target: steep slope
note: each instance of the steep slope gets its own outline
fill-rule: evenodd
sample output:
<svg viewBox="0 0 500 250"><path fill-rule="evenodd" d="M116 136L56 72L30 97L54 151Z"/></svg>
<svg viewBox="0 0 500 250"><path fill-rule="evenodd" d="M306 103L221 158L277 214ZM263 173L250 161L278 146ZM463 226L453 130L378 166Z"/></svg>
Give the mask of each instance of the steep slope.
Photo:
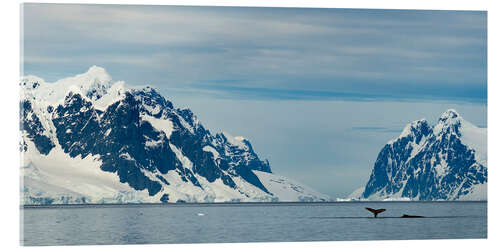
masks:
<svg viewBox="0 0 500 250"><path fill-rule="evenodd" d="M378 155L368 182L361 193L359 189L348 198L355 199L384 200L404 199L417 200L487 200L487 194L486 184L487 180L487 142L486 129L477 127L464 119L454 110L450 109L441 115L436 125L432 126L424 119L413 122L407 125L399 137L387 143Z"/></svg>
<svg viewBox="0 0 500 250"><path fill-rule="evenodd" d="M291 187L301 184L282 182L284 193L276 194L267 189L271 185L263 181L254 171L266 173L272 175L269 162L260 160L249 141L241 137L233 137L226 133L211 134L190 110L176 108L152 87L136 88L126 86L124 82L114 82L103 68L93 66L86 73L49 83L35 76L26 76L21 79L21 112L20 116L23 184L22 195L24 204L67 203L148 202L204 202L325 200L329 198L306 188L299 191Z"/></svg>

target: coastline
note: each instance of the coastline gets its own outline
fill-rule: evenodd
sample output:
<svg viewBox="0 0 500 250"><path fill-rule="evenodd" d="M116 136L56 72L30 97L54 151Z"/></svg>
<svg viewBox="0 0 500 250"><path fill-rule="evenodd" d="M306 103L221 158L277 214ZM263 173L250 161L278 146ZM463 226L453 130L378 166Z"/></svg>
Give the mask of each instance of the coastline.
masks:
<svg viewBox="0 0 500 250"><path fill-rule="evenodd" d="M155 206L178 207L189 206L193 207L216 206L306 206L327 205L338 204L361 203L368 203L366 204L375 203L487 203L487 200L465 200L461 201L459 200L447 201L443 200L437 201L401 201L393 200L391 201L339 201L317 202L224 202L202 203L95 203L73 204L58 204L36 205L20 205L20 209L54 208L83 208L120 207Z"/></svg>

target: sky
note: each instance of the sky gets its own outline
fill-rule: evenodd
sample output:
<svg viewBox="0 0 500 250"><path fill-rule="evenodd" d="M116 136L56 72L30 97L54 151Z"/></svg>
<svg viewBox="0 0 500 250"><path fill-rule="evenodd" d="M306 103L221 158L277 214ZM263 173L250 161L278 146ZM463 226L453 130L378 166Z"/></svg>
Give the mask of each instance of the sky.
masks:
<svg viewBox="0 0 500 250"><path fill-rule="evenodd" d="M273 172L292 178L334 198L346 196L366 183L378 153L386 142L398 136L408 122L425 117L434 125L440 114L450 108L456 109L464 118L481 127L487 126L487 14L479 11L439 11L340 9L155 6L24 4L22 16L22 74L39 76L50 82L84 72L92 65L104 67L115 80L123 80L130 85L152 85L179 107L189 107L212 132L224 131L248 138L261 158L269 159Z"/></svg>

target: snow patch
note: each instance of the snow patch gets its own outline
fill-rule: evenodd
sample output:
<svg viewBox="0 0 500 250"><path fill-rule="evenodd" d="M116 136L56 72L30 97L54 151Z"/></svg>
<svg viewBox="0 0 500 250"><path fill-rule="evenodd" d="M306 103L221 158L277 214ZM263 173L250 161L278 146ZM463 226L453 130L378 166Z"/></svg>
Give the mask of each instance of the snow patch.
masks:
<svg viewBox="0 0 500 250"><path fill-rule="evenodd" d="M464 195L459 198L459 200L468 200L483 201L487 200L487 183L483 183L481 184L477 184L471 187L468 194Z"/></svg>
<svg viewBox="0 0 500 250"><path fill-rule="evenodd" d="M113 83L107 90L105 94L100 98L98 100L94 101L94 107L98 110L105 111L107 108L109 106L124 99L125 95L128 90L128 89L123 81L120 81Z"/></svg>
<svg viewBox="0 0 500 250"><path fill-rule="evenodd" d="M475 156L477 161L486 167L487 167L487 128L480 128L467 121L463 121L461 129L462 138L462 142L466 145L475 150Z"/></svg>
<svg viewBox="0 0 500 250"><path fill-rule="evenodd" d="M105 136L109 136L110 132L111 134L112 129L110 128L106 130L105 135Z"/></svg>
<svg viewBox="0 0 500 250"><path fill-rule="evenodd" d="M175 154L176 155L178 160L182 163L183 167L187 169L192 170L193 166L193 165L189 158L183 155L183 154L180 149L179 149L174 145L170 143L169 144L172 150Z"/></svg>
<svg viewBox="0 0 500 250"><path fill-rule="evenodd" d="M149 139L145 141L145 146L148 147L157 147L163 143L165 141L161 140L154 140L147 138Z"/></svg>
<svg viewBox="0 0 500 250"><path fill-rule="evenodd" d="M204 146L203 149L203 151L212 153L214 158L214 159L218 159L220 156L218 152L217 153L216 149L211 146Z"/></svg>
<svg viewBox="0 0 500 250"><path fill-rule="evenodd" d="M121 158L129 161L135 161L134 158L131 157L129 153L122 153L118 156Z"/></svg>
<svg viewBox="0 0 500 250"><path fill-rule="evenodd" d="M243 141L246 139L240 136L234 137L230 134L227 132L222 132L224 136L230 144L231 144L245 150L248 150L248 147Z"/></svg>
<svg viewBox="0 0 500 250"><path fill-rule="evenodd" d="M148 122L158 131L163 131L169 139L171 135L174 130L174 126L172 121L169 119L159 119L148 115L142 114L141 115L141 119Z"/></svg>

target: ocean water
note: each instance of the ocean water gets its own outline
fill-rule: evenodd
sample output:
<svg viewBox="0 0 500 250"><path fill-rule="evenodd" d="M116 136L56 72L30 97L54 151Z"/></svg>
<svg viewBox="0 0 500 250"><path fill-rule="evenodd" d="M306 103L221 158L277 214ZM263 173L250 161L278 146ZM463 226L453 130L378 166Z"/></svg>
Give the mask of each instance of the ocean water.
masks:
<svg viewBox="0 0 500 250"><path fill-rule="evenodd" d="M57 206L29 208L21 208L21 245L85 245L108 244L154 244L179 243L265 242L322 241L435 239L466 239L487 237L487 202L338 202L328 203L227 204L141 205L103 205ZM375 218L364 207L383 208L388 209ZM399 218L404 214L424 216L424 218Z"/></svg>

